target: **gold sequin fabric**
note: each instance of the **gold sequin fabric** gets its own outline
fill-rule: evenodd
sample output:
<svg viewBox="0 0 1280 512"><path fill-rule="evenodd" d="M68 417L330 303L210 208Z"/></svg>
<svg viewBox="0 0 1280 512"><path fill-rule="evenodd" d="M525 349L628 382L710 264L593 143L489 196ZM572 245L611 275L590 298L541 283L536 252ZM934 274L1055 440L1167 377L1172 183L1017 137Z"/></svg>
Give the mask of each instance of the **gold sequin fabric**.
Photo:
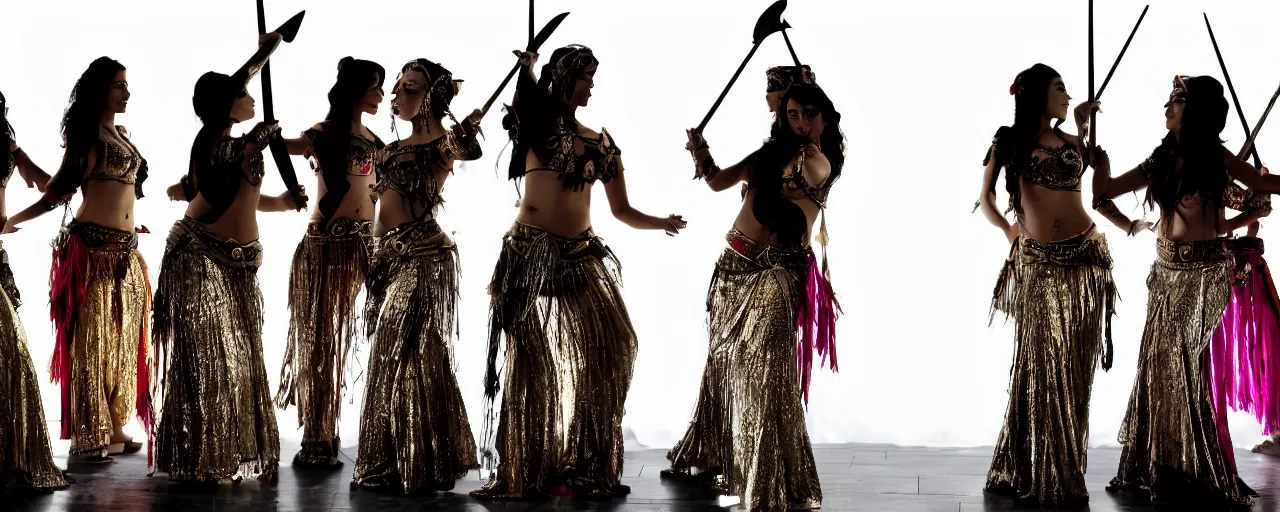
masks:
<svg viewBox="0 0 1280 512"><path fill-rule="evenodd" d="M289 294L290 329L276 402L281 409L297 404L299 426L303 429L302 450L294 457L295 464L337 465L340 445L337 425L345 386L346 363L355 345L358 327L361 322L356 300L368 272L372 240L370 221L332 219L324 227L319 223L311 223L295 252L291 269Z"/></svg>
<svg viewBox="0 0 1280 512"><path fill-rule="evenodd" d="M170 232L156 291L153 337L153 374L164 377L152 387L156 402L162 405L154 439L152 472L167 473L171 480L185 482L211 482L252 478L274 482L279 466L279 433L262 353L263 304L256 275L262 259L260 243L243 244L215 234L189 216L176 223Z"/></svg>
<svg viewBox="0 0 1280 512"><path fill-rule="evenodd" d="M458 333L456 321L460 276L456 249L434 220L404 223L381 236L370 277L366 315L372 344L361 424L359 450L352 481L357 485L411 492L419 490L448 490L470 470L478 468L476 445L456 377L453 342Z"/></svg>
<svg viewBox="0 0 1280 512"><path fill-rule="evenodd" d="M0 292L0 377L0 419L0 489L59 489L67 487L68 483L61 470L54 462L35 368L29 353L24 329L17 313L17 304L7 292ZM0 256L3 260L2 269L5 274L12 275L7 262L7 253L0 246Z"/></svg>
<svg viewBox="0 0 1280 512"><path fill-rule="evenodd" d="M1092 227L1084 233L1067 240L1043 243L1023 236L1016 240L995 288L992 315L999 311L1016 320L1014 358L1010 373L1009 400L984 490L1045 503L1064 504L1088 499L1084 475L1087 464L1089 402L1096 366L1110 345L1110 323L1117 295L1111 272L1112 264L1105 237Z"/></svg>
<svg viewBox="0 0 1280 512"><path fill-rule="evenodd" d="M497 468L489 483L473 494L489 497L545 494L562 483L577 495L614 495L628 492L620 483L623 461L622 419L636 351L636 337L620 293L620 276L616 257L590 229L575 237L562 237L517 222L507 233L489 290L492 298L489 364L486 375L486 420L482 453L489 468L497 458Z"/></svg>
<svg viewBox="0 0 1280 512"><path fill-rule="evenodd" d="M1216 328L1220 325L1231 291L1231 261L1221 240L1175 242L1160 238L1159 257L1153 264L1148 280L1149 295L1147 317L1139 351L1139 363L1133 389L1118 438L1123 447L1119 469L1109 488L1134 488L1149 491L1153 501L1164 501L1172 497L1184 504L1192 499L1245 505L1251 503L1225 450L1230 450L1229 437L1220 439L1214 414L1209 375L1208 345Z"/></svg>
<svg viewBox="0 0 1280 512"><path fill-rule="evenodd" d="M145 325L150 315L150 286L144 261L137 247L137 234L74 220L64 228L55 243L54 267L52 271L51 303L70 300L69 323L54 314L58 339L68 342L70 381L63 389L63 438L72 437L71 454L106 455L114 429L127 424L139 404L138 392L139 368L145 369ZM59 358L55 348L55 367Z"/></svg>
<svg viewBox="0 0 1280 512"><path fill-rule="evenodd" d="M817 509L822 503L822 491L805 423L798 364L797 305L802 298L810 251L790 251L754 242L734 229L727 236L728 245L717 264L710 292L712 357L723 357L727 364L723 417L731 428L732 454L728 460L722 459L728 491L742 500L742 506L750 510Z"/></svg>

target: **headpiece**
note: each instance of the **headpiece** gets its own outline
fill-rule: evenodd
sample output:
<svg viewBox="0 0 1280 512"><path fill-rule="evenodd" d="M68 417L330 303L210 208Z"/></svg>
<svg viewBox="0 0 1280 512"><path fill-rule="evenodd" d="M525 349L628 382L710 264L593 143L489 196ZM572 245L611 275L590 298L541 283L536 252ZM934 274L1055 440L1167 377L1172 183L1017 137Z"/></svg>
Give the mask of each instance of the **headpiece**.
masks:
<svg viewBox="0 0 1280 512"><path fill-rule="evenodd" d="M802 65L800 66L778 66L769 68L766 72L767 82L767 93L780 92L784 93L793 86L799 84L816 84L816 77L808 65Z"/></svg>
<svg viewBox="0 0 1280 512"><path fill-rule="evenodd" d="M586 70L590 67L599 63L590 48L582 45L574 44L564 47L570 50L555 61L551 70L552 75L549 87L548 94L560 98L568 97L572 92L574 81L583 78Z"/></svg>
<svg viewBox="0 0 1280 512"><path fill-rule="evenodd" d="M407 71L416 71L422 73L427 78L426 91L418 112L415 118L421 116L431 119L433 110L432 104L437 100L446 102L445 113L451 114L448 109L448 104L460 91L463 80L455 80L449 71L442 66L437 65L442 72L437 76L433 77L423 64L421 59L415 59L405 64L396 78L397 85L393 92L399 91L399 82ZM393 114L397 114L396 109L393 102Z"/></svg>

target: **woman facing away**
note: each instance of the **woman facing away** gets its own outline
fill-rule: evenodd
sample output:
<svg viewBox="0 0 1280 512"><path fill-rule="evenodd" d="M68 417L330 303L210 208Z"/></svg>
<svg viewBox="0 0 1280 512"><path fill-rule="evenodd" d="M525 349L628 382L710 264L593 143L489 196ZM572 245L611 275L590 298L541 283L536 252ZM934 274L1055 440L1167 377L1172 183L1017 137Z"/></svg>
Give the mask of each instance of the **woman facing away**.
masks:
<svg viewBox="0 0 1280 512"><path fill-rule="evenodd" d="M1268 193L1280 191L1280 177L1264 175L1224 148L1219 136L1225 125L1228 107L1220 83L1211 77L1177 76L1165 111L1168 135L1143 163L1118 177L1110 178L1109 164L1102 153L1095 191L1099 203L1129 192L1145 189L1147 206L1158 206L1161 213L1157 253L1148 281L1149 293L1147 318L1140 348L1137 375L1118 439L1123 446L1119 470L1107 490L1137 489L1149 492L1154 503L1248 506L1252 492L1236 475L1229 433L1217 427L1210 371L1209 348L1213 333L1220 326L1230 293L1234 262L1221 235L1248 224L1266 213L1261 209L1225 219L1226 194L1231 180L1238 180L1251 190Z"/></svg>
<svg viewBox="0 0 1280 512"><path fill-rule="evenodd" d="M67 487L69 482L53 459L36 372L28 350L24 328L17 313L21 301L7 253L0 244L0 376L0 447L0 490L55 490ZM5 214L5 191L16 169L28 186L44 191L50 176L32 161L16 142L14 129L7 119L8 109L4 95L0 93L0 139L6 151L0 164L0 218Z"/></svg>
<svg viewBox="0 0 1280 512"><path fill-rule="evenodd" d="M470 470L478 468L476 446L454 371L456 364L453 354L460 276L456 245L434 218L443 201L442 191L456 161L476 160L482 155L478 139L479 110L459 124L449 108L460 84L444 66L423 58L404 64L393 88L392 113L413 126L410 137L390 143L378 157L378 180L373 191L380 201L375 232L379 242L369 277L366 317L372 345L361 423L361 440L353 478L353 485L411 493L418 490L447 491ZM455 121L451 129L445 129L442 122L446 115Z"/></svg>
<svg viewBox="0 0 1280 512"><path fill-rule="evenodd" d="M616 258L590 226L591 186L602 181L614 217L633 228L661 230L672 236L686 225L679 216L655 217L641 213L629 203L620 151L607 130L594 131L577 122L576 111L588 104L598 63L590 47L572 45L555 50L536 78L532 69L536 55L517 51L521 66L515 99L503 123L514 143L509 178L523 181L524 194L516 221L504 238L503 248L490 285L492 304L486 380L486 420L483 454L490 469L495 456L500 461L488 484L471 494L480 497L517 497L547 493L610 496L630 492L620 481L623 462L622 418L636 351L635 333L622 300ZM499 352L506 353L499 378Z"/></svg>
<svg viewBox="0 0 1280 512"><path fill-rule="evenodd" d="M844 138L839 126L841 116L823 90L812 83L791 86L778 104L780 112L768 140L747 165L738 165L722 170L716 166L701 135L690 129L688 148L694 156L697 177L704 179L713 191L722 191L744 181L743 204L726 240L727 245L716 266L708 297L711 351L726 361L722 417L729 422L732 454L721 458L729 492L740 497L748 510L815 509L821 507L822 493L804 419L814 354L830 361L831 370L836 370L835 321L839 307L829 281L825 253L827 239L824 213L831 186L843 172ZM821 217L818 238L825 251L819 265L810 245L814 225Z"/></svg>
<svg viewBox="0 0 1280 512"><path fill-rule="evenodd" d="M980 206L987 219L1004 232L1012 247L993 292L992 317L999 310L1015 320L1015 345L1006 415L985 484L985 491L1033 502L1063 504L1088 500L1085 479L1090 391L1097 363L1106 371L1112 365L1110 323L1117 294L1111 273L1112 265L1105 236L1098 231L1083 202L1079 189L1086 164L1087 117L1090 103L1081 103L1074 112L1080 135L1070 135L1051 125L1054 119L1065 119L1071 98L1060 75L1047 65L1037 64L1019 73L1009 91L1015 101L1014 124L999 128L985 158ZM1002 168L1017 223L1010 224L996 206L996 184ZM1131 235L1148 226L1140 221L1130 222L1107 211L1107 218Z"/></svg>
<svg viewBox="0 0 1280 512"><path fill-rule="evenodd" d="M241 138L229 135L234 124L254 118L254 101L245 87L282 41L279 33L260 35L258 52L232 76L208 71L196 83L192 104L203 125L192 143L189 171L178 185L191 200L185 215L170 230L156 291L153 334L155 374L163 377L155 393L162 408L153 443L155 455L150 469L180 483L207 484L251 478L274 483L279 467L279 434L262 353L263 304L256 273L262 262L262 246L258 239L257 212L282 212L300 209L289 191L276 196L261 196L264 167L262 152L279 129L275 124L261 123Z"/></svg>
<svg viewBox="0 0 1280 512"><path fill-rule="evenodd" d="M15 232L20 224L68 203L78 188L84 198L74 217L55 240L50 282L50 310L55 328L55 347L50 369L53 380L61 386L61 439L72 439L71 452L89 462L110 462L112 455L137 453L142 447L122 430L135 410L144 428L150 428L153 416L148 391L146 327L150 314L150 287L145 263L138 249L137 233L147 231L145 227L135 228L134 206L147 176L147 163L114 117L126 111L130 95L124 66L106 56L94 60L75 84L61 126L65 150L62 163L38 201L7 220L3 232Z"/></svg>
<svg viewBox="0 0 1280 512"><path fill-rule="evenodd" d="M729 348L733 343L731 338L717 336L713 330L708 349L708 355L692 419L683 437L666 455L672 466L661 471L662 477L680 479L691 478L719 489L727 490L723 473L732 457L733 443L726 392ZM766 102L777 123L781 115L779 104L781 98L793 85L814 83L814 74L807 66L775 66L766 71ZM700 172L695 178L706 178L713 191L719 192L745 180L750 167L759 155L759 149L731 167L715 172L726 180L735 180L726 184L718 182L705 175L715 162L701 162L711 156L703 140L699 139L696 148L691 141L690 149ZM709 325L718 325L733 312L722 310L731 303L717 299L721 294L715 285L722 282L719 263L708 294ZM699 470L696 474L691 471L695 468Z"/></svg>
<svg viewBox="0 0 1280 512"><path fill-rule="evenodd" d="M347 360L352 349L359 321L356 299L367 277L372 249L372 223L375 211L371 191L376 179L374 158L384 143L361 123L363 114L375 115L383 99L384 68L374 62L346 57L339 62L337 81L328 93L329 109L324 121L303 132L301 138L288 140L291 153L300 153L310 158L317 177L319 199L306 232L295 251L290 276L290 330L276 403L282 409L296 403L299 423L303 430L302 448L295 457L293 464L337 468L340 443L338 428Z"/></svg>

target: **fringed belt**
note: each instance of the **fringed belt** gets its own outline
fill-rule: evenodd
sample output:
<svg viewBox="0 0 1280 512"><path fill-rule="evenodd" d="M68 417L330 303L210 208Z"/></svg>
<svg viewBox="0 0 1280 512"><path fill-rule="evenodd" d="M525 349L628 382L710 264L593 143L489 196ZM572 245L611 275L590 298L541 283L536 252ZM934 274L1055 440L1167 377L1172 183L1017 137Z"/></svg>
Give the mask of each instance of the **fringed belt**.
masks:
<svg viewBox="0 0 1280 512"><path fill-rule="evenodd" d="M309 224L306 233L309 237L319 236L330 237L368 237L372 235L372 229L373 225L372 221L360 220L338 219L334 219L326 221L314 221Z"/></svg>
<svg viewBox="0 0 1280 512"><path fill-rule="evenodd" d="M262 246L258 241L244 244L232 239L214 233L203 224L190 217L185 217L173 227L173 233L184 235L170 240L174 250L190 247L192 251L200 253L225 266L235 268L243 268L255 270L261 266Z"/></svg>
<svg viewBox="0 0 1280 512"><path fill-rule="evenodd" d="M121 252L130 252L138 248L138 238L136 232L117 229L73 219L66 226L54 244L55 248L62 245L69 237L74 236L83 240L88 247L95 250L117 250Z"/></svg>
<svg viewBox="0 0 1280 512"><path fill-rule="evenodd" d="M448 239L436 220L432 219L406 222L391 229L379 237L380 252L385 251L390 251L401 257L410 257L423 255L446 247ZM453 249L450 244L446 248Z"/></svg>
<svg viewBox="0 0 1280 512"><path fill-rule="evenodd" d="M1228 255L1230 239L1222 238L1207 240L1175 241L1160 237L1157 241L1157 250L1159 258L1165 261L1173 263L1191 263L1220 261Z"/></svg>
<svg viewBox="0 0 1280 512"><path fill-rule="evenodd" d="M813 253L810 247L802 250L789 250L779 247L762 244L751 239L735 228L726 233L726 243L738 254L762 266L769 267L777 266L796 271L808 270Z"/></svg>
<svg viewBox="0 0 1280 512"><path fill-rule="evenodd" d="M564 237L552 234L540 228L516 222L506 234L506 238L517 251L523 256L527 255L527 248L536 241L544 239L550 242L558 249L561 259L569 261L588 258L595 259L616 259L612 252L594 232L590 227L576 237Z"/></svg>
<svg viewBox="0 0 1280 512"><path fill-rule="evenodd" d="M734 228L727 233L726 240L729 246L735 253L752 262L767 269L777 267L795 274L802 284L803 295L795 298L796 316L796 327L799 334L797 357L801 392L804 403L808 404L809 388L815 357L820 361L819 365L825 364L834 372L838 371L836 348L836 322L841 309L829 279L821 270L811 249L790 250L758 243Z"/></svg>
<svg viewBox="0 0 1280 512"><path fill-rule="evenodd" d="M1241 237L1237 238L1228 239L1227 246L1232 252L1256 251L1260 253L1264 253L1264 244L1262 238L1252 237Z"/></svg>
<svg viewBox="0 0 1280 512"><path fill-rule="evenodd" d="M1050 242L1042 242L1026 237L1019 238L1013 249L1013 253L1021 252L1022 257L1028 262L1043 261L1051 264L1068 267L1093 266L1110 269L1114 266L1106 246L1105 237L1096 231L1096 226L1092 226L1086 231L1067 239Z"/></svg>

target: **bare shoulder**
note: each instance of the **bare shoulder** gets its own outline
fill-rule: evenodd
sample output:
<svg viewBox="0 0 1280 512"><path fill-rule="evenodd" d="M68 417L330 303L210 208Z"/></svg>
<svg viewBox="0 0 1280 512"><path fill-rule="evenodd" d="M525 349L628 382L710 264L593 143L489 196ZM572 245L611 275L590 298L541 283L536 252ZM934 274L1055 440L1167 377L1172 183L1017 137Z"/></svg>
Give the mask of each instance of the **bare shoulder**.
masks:
<svg viewBox="0 0 1280 512"><path fill-rule="evenodd" d="M578 134L584 137L595 139L601 138L601 133L591 128L586 126L579 123L578 126Z"/></svg>

